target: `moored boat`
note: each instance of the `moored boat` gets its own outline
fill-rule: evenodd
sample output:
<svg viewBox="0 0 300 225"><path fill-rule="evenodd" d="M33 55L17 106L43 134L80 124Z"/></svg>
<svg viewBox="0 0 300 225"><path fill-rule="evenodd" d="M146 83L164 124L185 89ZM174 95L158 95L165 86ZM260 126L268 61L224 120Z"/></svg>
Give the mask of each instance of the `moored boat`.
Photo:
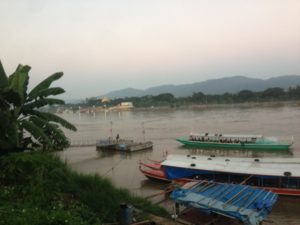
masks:
<svg viewBox="0 0 300 225"><path fill-rule="evenodd" d="M157 166L152 167L145 163L140 170L147 178L166 181L171 181L175 179L188 179L211 180L224 183L239 183L243 182L248 185L262 187L267 190L270 190L281 195L285 195L300 196L300 158L238 158L212 157L188 155L169 155L161 164L160 170Z"/></svg>
<svg viewBox="0 0 300 225"><path fill-rule="evenodd" d="M116 150L116 146L120 144L130 144L135 142L133 140L119 139L121 140L109 138L107 139L101 139L96 142L96 149L99 150Z"/></svg>
<svg viewBox="0 0 300 225"><path fill-rule="evenodd" d="M121 139L103 139L96 142L96 149L99 150L115 150L129 152L133 152L147 149L151 149L153 147L153 143L151 141L143 142L134 142L133 140Z"/></svg>
<svg viewBox="0 0 300 225"><path fill-rule="evenodd" d="M187 146L202 148L214 148L237 149L250 149L273 150L289 150L293 143L292 139L290 140L278 140L278 138L272 137L265 137L261 135L246 135L224 134L212 134L206 133L194 134L192 132L188 138L183 137L175 139L179 142Z"/></svg>

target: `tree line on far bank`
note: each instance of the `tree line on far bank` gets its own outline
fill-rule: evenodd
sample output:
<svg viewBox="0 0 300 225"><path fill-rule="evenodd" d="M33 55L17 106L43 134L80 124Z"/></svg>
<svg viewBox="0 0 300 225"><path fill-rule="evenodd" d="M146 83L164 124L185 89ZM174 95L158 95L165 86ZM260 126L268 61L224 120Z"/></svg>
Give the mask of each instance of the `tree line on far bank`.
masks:
<svg viewBox="0 0 300 225"><path fill-rule="evenodd" d="M238 93L210 94L205 94L201 92L193 93L193 96L183 97L175 97L170 93L163 93L155 96L151 95L144 96L140 97L133 97L117 98L110 100L112 101L102 103L101 101L95 97L87 98L84 103L78 104L85 106L96 106L109 107L117 105L123 102L132 102L135 107L176 107L192 105L217 104L230 104L235 103L258 102L268 102L281 101L300 100L300 86L298 85L295 87L290 87L288 90L278 87L269 88L263 91L256 92L249 90L242 90Z"/></svg>

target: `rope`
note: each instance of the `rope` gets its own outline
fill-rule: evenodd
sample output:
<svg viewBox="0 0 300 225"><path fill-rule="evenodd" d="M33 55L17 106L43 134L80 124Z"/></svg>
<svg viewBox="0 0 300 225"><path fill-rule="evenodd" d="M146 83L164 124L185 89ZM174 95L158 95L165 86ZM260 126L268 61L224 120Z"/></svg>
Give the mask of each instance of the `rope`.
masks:
<svg viewBox="0 0 300 225"><path fill-rule="evenodd" d="M149 199L163 194L167 194L173 191L174 189L175 188L171 185L169 185L164 191L153 194L145 197L145 199Z"/></svg>
<svg viewBox="0 0 300 225"><path fill-rule="evenodd" d="M105 172L104 176L106 176L109 172L117 167L123 159L121 158L118 162L107 171Z"/></svg>

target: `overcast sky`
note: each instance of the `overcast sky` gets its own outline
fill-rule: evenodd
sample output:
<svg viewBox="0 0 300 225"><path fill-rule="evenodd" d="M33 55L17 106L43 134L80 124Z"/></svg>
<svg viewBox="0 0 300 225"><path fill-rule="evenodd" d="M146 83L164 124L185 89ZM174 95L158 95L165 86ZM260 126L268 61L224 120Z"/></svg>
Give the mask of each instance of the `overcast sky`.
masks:
<svg viewBox="0 0 300 225"><path fill-rule="evenodd" d="M7 73L11 74L18 64L27 64L32 67L30 81L32 86L51 74L61 70L66 75L56 84L66 89L65 98L83 98L104 94L110 91L130 87L142 89L163 84L180 84L197 82L220 77L240 75L264 79L275 76L291 74L300 74L300 0L295 0L130 0L0 0L0 58Z"/></svg>

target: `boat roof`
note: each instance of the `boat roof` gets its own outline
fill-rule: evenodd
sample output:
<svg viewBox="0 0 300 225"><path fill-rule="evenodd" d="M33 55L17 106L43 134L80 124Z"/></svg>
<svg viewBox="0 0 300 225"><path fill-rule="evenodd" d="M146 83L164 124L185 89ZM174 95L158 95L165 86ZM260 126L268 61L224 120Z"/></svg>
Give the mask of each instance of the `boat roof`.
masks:
<svg viewBox="0 0 300 225"><path fill-rule="evenodd" d="M249 158L227 157L212 157L208 156L186 155L168 155L166 159L162 163L163 166L167 166L172 167L193 169L198 170L213 171L217 172L234 173L254 175L277 176L285 176L287 171L290 177L300 177L300 158Z"/></svg>
<svg viewBox="0 0 300 225"><path fill-rule="evenodd" d="M208 182L201 182L194 184L189 188L182 187L173 191L170 196L176 202L199 209L207 213L215 213L235 218L244 222L244 224L253 225L259 224L270 213L273 206L276 202L278 198L277 194L265 190L244 185Z"/></svg>
<svg viewBox="0 0 300 225"><path fill-rule="evenodd" d="M190 133L190 136L198 136L203 137L201 136L206 137L204 136L209 137L216 137L233 138L254 138L258 139L259 138L263 138L263 135L259 135L245 134L231 134L215 133Z"/></svg>

